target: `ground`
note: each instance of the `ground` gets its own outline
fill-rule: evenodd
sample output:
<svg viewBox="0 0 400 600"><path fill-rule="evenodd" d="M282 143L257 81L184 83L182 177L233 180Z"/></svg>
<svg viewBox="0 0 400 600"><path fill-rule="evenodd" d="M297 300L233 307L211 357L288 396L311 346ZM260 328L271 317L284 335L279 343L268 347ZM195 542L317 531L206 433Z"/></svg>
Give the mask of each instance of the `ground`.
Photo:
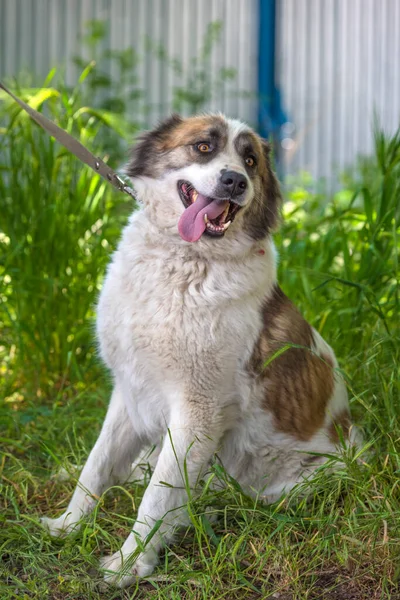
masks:
<svg viewBox="0 0 400 600"><path fill-rule="evenodd" d="M67 504L77 472L75 465L82 464L95 438L105 411L108 391L104 384L93 391L78 391L64 402L52 405L9 403L1 418L8 428L6 437L1 440L4 451L1 466L1 518L0 545L2 553L1 599L47 598L51 599L172 598L254 598L358 600L362 599L399 598L400 553L399 500L394 479L388 488L391 471L376 470L375 458L368 462L368 449L359 456L349 452L344 467L333 477L322 472L317 478L310 498L306 500L296 493L276 504L265 507L244 496L233 481L228 482L228 491L213 495L205 489L200 500L191 504L193 527L180 533L175 543L165 550L159 568L148 582L143 581L123 592L104 585L98 566L99 557L111 550L116 550L132 524L143 488L130 484L109 490L102 499L98 510L79 533L62 541L50 539L40 525L39 517L44 514L57 515ZM205 508L211 501L219 518L213 525L205 515ZM215 477L225 477L223 471L216 466Z"/></svg>

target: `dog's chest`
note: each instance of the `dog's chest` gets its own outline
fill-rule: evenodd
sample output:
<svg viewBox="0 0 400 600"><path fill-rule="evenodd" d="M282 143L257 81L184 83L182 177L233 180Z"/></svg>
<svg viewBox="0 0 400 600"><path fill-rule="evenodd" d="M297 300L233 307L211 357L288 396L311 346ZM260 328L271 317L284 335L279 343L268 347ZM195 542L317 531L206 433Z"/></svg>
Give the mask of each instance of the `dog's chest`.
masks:
<svg viewBox="0 0 400 600"><path fill-rule="evenodd" d="M148 255L139 251L129 258L120 252L116 255L109 271L101 296L98 309L98 334L103 357L110 368L117 369L127 363L138 363L165 371L193 372L196 368L214 368L224 363L228 367L240 358L246 360L258 335L260 325L258 297L245 292L250 286L245 270L225 271L201 261L178 261L165 256Z"/></svg>

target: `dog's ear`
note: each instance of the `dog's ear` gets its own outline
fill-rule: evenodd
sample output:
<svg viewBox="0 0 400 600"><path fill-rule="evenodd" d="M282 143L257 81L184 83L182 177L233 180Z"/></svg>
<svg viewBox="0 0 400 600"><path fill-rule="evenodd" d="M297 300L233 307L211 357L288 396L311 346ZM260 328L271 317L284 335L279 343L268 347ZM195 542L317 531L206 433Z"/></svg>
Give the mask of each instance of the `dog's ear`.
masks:
<svg viewBox="0 0 400 600"><path fill-rule="evenodd" d="M155 176L154 169L155 156L162 154L163 141L171 134L174 129L180 125L183 121L182 117L177 114L173 114L161 122L152 130L142 133L138 138L136 143L131 151L130 160L125 171L128 176L133 178L142 176L146 176L150 177Z"/></svg>
<svg viewBox="0 0 400 600"><path fill-rule="evenodd" d="M244 217L244 226L247 232L253 239L258 240L265 238L268 234L276 229L279 222L281 199L281 194L279 184L276 176L271 167L270 155L271 151L271 146L266 140L260 139L262 151L262 155L259 162L259 179L256 187L254 200Z"/></svg>
<svg viewBox="0 0 400 600"><path fill-rule="evenodd" d="M271 151L271 145L266 139L262 138L260 138L261 143L264 155L264 156L268 161Z"/></svg>
<svg viewBox="0 0 400 600"><path fill-rule="evenodd" d="M264 182L263 182L265 201L267 209L266 220L268 231L274 231L278 226L280 218L280 211L282 203L282 198L279 181L271 165L271 145L267 140L263 139L261 140L265 164Z"/></svg>

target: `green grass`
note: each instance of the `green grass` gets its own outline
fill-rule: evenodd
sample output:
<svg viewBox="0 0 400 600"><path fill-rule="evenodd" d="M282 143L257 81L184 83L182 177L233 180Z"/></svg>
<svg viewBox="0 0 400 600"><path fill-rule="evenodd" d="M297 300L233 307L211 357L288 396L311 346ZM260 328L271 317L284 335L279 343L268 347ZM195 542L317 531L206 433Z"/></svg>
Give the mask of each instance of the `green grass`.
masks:
<svg viewBox="0 0 400 600"><path fill-rule="evenodd" d="M280 280L284 289L335 349L347 380L353 415L367 442L360 452L348 452L343 465L332 475L322 468L313 482L310 496L305 500L299 488L275 505L263 506L250 499L216 466L212 476L226 479L227 490L217 493L205 488L200 498L190 503L193 527L183 531L165 551L154 577L123 592L104 587L98 565L98 557L118 548L132 525L144 488L132 484L108 490L80 533L63 541L50 540L39 524L41 514L57 515L66 507L76 481L76 466L84 462L95 440L105 413L109 391L108 377L97 362L92 335L93 306L111 250L115 247L129 204L101 182L4 102L1 124L8 134L0 137L0 350L2 362L0 373L0 486L0 599L110 599L114 598L201 599L271 598L290 599L400 598L400 509L399 278L398 256L400 177L400 133L389 140L376 131L376 155L360 165L344 183L344 188L331 199L312 191L306 178L291 185L286 192L285 222L276 240L280 255ZM96 138L101 115L82 118L77 91L74 104L66 93L50 97L45 104L54 117L100 153ZM219 518L211 524L205 512L210 503ZM63 482L57 474L65 468L72 476Z"/></svg>
<svg viewBox="0 0 400 600"><path fill-rule="evenodd" d="M0 349L0 356L5 362L7 370L3 382L6 397L14 388L45 396L55 385L61 391L71 378L82 381L88 368L92 379L95 352L91 330L94 305L110 252L119 237L121 224L133 207L129 197L116 191L31 122L28 116L4 96L3 111L0 106L0 277L0 334L7 341ZM80 107L79 87L72 95L49 88L31 91L30 101L33 106L45 106L53 119L87 145L102 155L97 139L99 130L107 131L107 124L112 125L107 112Z"/></svg>

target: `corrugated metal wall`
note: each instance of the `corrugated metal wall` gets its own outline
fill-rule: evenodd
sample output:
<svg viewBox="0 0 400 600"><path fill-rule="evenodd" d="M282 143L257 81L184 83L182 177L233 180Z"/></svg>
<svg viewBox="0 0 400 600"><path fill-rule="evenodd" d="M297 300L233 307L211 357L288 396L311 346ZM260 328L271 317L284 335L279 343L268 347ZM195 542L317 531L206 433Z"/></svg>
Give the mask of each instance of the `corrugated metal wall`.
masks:
<svg viewBox="0 0 400 600"><path fill-rule="evenodd" d="M332 179L332 174L353 163L357 154L370 152L372 148L372 121L374 107L386 131L394 131L400 121L400 0L277 0L277 79L286 112L296 127L296 139L284 141L287 172L294 173L300 169L307 170L316 178L323 176ZM146 52L146 36L164 45L170 57L179 58L188 73L191 59L197 54L209 22L220 20L224 24L220 42L214 46L211 59L211 71L214 78L221 67L235 67L238 73L237 80L224 84L207 108L223 111L255 124L257 116L258 46L259 41L258 18L259 0L0 0L0 76L17 74L22 67L39 75L42 81L52 65L66 64L67 82L76 83L79 71L69 58L84 53L79 38L87 21L93 19L105 20L110 26L105 45L113 49L135 48L141 57L138 68L139 84L144 92L141 111L150 108L149 122L170 111L173 87L182 83L173 70Z"/></svg>
<svg viewBox="0 0 400 600"><path fill-rule="evenodd" d="M368 154L373 149L372 126L374 108L385 130L392 132L400 125L400 0L278 0L277 65L278 83L283 92L283 100L290 119L296 124L297 138L293 145L287 140L289 148L286 152L287 170L293 174L301 169L311 172L314 176L332 178L332 173L342 171L344 167L353 164L358 153Z"/></svg>
<svg viewBox="0 0 400 600"><path fill-rule="evenodd" d="M209 23L220 20L223 24L220 41L214 46L211 58L212 73L215 78L221 66L237 68L237 78L232 82L226 82L207 108L224 111L254 123L257 115L257 101L255 93L257 88L258 34L258 0L0 0L0 77L16 75L23 69L33 72L43 80L52 66L66 64L67 83L76 84L79 71L70 60L73 55L85 54L79 39L88 20L97 19L109 22L109 34L105 42L108 47L117 50L133 46L141 58L139 65L139 85L144 91L142 108L151 107L150 121L170 112L173 86L182 85L178 76L162 62L146 51L146 36L165 47L169 56L181 60L186 72L190 69L191 58L197 55Z"/></svg>

